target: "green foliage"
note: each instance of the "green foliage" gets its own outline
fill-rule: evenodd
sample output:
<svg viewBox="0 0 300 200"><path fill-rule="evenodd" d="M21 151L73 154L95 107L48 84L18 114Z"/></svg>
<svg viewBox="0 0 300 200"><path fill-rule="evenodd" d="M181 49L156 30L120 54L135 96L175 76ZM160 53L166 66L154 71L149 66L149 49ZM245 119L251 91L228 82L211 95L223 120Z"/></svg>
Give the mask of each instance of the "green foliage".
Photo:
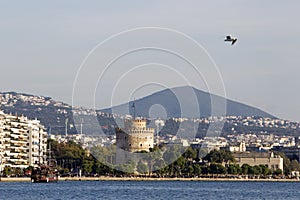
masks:
<svg viewBox="0 0 300 200"><path fill-rule="evenodd" d="M131 175L129 174L134 174L135 169L136 165L134 161L130 160L127 163L116 166L116 170L117 168L120 172L120 173L124 174L123 173L127 174Z"/></svg>
<svg viewBox="0 0 300 200"><path fill-rule="evenodd" d="M182 145L176 145L169 147L164 147L160 148L156 147L150 149L150 152L140 152L139 155L141 159L137 164L133 160L129 160L126 164L115 165L113 161L116 151L116 146L114 145L107 147L96 146L91 149L91 155L87 155L86 151L79 145L73 142L63 143L58 143L55 141L49 140L49 144L51 144L51 148L54 152L53 157L56 159L62 173L72 172L75 169L81 169L84 175L94 174L116 176L122 175L120 176L132 175L136 173L145 174L149 173L149 175L154 174L159 177L192 177L213 174L223 175L227 174L238 175L236 174L247 175L268 175L272 173L277 174L282 174L279 170L273 172L266 165L252 166L245 164L241 166L237 165L231 152L222 150L218 151L214 150L208 153L204 158L209 163L199 163L198 156L201 152L204 153L203 149L198 150L190 148L183 148ZM289 166L289 170L295 170L300 169L299 163L296 161L289 162L288 159L284 159L284 164ZM11 173L9 168L5 168L5 173Z"/></svg>
<svg viewBox="0 0 300 200"><path fill-rule="evenodd" d="M261 169L261 174L265 175L269 175L271 173L269 168L265 165L259 165Z"/></svg>
<svg viewBox="0 0 300 200"><path fill-rule="evenodd" d="M193 170L194 175L199 176L200 175L202 171L201 170L201 165L199 164L195 164L194 167L194 172Z"/></svg>
<svg viewBox="0 0 300 200"><path fill-rule="evenodd" d="M209 152L204 158L204 160L206 160L210 162L217 163L221 163L225 162L226 163L231 162L235 162L235 158L234 157L230 151L220 150L221 151L213 150Z"/></svg>
<svg viewBox="0 0 300 200"><path fill-rule="evenodd" d="M243 164L241 167L241 173L244 174L248 174L249 172L250 165L246 164Z"/></svg>
<svg viewBox="0 0 300 200"><path fill-rule="evenodd" d="M179 152L175 152L170 150L168 150L163 154L163 158L165 162L170 164L171 163L175 162L179 155L180 155Z"/></svg>
<svg viewBox="0 0 300 200"><path fill-rule="evenodd" d="M276 169L274 172L275 175L281 175L283 173L281 169Z"/></svg>
<svg viewBox="0 0 300 200"><path fill-rule="evenodd" d="M93 160L84 159L82 165L83 170L84 174L90 174L92 171L94 163Z"/></svg>
<svg viewBox="0 0 300 200"><path fill-rule="evenodd" d="M228 174L232 174L235 175L239 173L241 169L239 165L229 164L227 168L227 170Z"/></svg>
<svg viewBox="0 0 300 200"><path fill-rule="evenodd" d="M216 163L211 163L209 169L210 173L215 174L226 174L227 170L226 169L222 164Z"/></svg>
<svg viewBox="0 0 300 200"><path fill-rule="evenodd" d="M300 171L300 166L297 160L293 159L295 160L292 160L290 166L292 171Z"/></svg>
<svg viewBox="0 0 300 200"><path fill-rule="evenodd" d="M137 166L137 171L141 174L147 174L148 172L148 167L144 162L140 161L139 162Z"/></svg>
<svg viewBox="0 0 300 200"><path fill-rule="evenodd" d="M103 163L108 163L112 164L113 163L112 158L116 153L116 146L114 145L110 145L112 146L105 147L99 146L95 146L91 148L91 154L99 161Z"/></svg>
<svg viewBox="0 0 300 200"><path fill-rule="evenodd" d="M12 168L9 166L5 166L2 172L4 176L5 174L7 176L12 174Z"/></svg>
<svg viewBox="0 0 300 200"><path fill-rule="evenodd" d="M190 147L188 148L187 149L183 154L183 157L187 158L185 159L190 159L195 160L197 157L197 150Z"/></svg>
<svg viewBox="0 0 300 200"><path fill-rule="evenodd" d="M283 159L283 167L284 171L282 172L286 175L289 175L291 172L292 171L291 162L289 158L284 155L286 154L279 152L275 152L275 154L281 156Z"/></svg>

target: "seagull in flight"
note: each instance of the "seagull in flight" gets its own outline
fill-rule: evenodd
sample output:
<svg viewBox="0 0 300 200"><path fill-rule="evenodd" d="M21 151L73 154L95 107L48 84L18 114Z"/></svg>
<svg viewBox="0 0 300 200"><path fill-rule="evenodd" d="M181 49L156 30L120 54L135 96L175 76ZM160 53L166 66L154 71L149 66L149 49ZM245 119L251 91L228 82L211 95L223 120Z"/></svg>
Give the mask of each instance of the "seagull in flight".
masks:
<svg viewBox="0 0 300 200"><path fill-rule="evenodd" d="M230 42L231 42L231 45L233 45L237 40L238 39L231 36L232 35L227 35L225 40L223 41Z"/></svg>

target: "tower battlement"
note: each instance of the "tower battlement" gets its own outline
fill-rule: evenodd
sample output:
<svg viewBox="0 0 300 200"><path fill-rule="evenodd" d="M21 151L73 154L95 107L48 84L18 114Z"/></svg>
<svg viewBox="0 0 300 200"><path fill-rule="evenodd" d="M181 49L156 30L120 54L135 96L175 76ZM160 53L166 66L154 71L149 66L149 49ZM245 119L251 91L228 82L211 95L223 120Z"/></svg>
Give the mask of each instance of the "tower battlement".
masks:
<svg viewBox="0 0 300 200"><path fill-rule="evenodd" d="M147 128L145 119L125 119L124 124L124 128L117 128L116 131L117 147L126 151L131 152L148 151L149 153L149 148L153 148L154 138L154 132L155 132L154 128Z"/></svg>

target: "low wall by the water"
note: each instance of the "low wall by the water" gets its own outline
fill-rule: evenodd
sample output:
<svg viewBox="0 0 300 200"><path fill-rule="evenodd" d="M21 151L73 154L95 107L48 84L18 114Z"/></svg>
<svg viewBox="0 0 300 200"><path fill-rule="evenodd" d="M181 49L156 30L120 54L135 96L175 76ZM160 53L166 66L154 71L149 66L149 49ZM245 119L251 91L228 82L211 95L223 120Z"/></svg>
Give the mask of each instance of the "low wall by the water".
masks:
<svg viewBox="0 0 300 200"><path fill-rule="evenodd" d="M59 178L59 181L247 181L268 182L300 182L300 180L296 179L247 179L243 178L239 179L231 178L157 178L137 177L106 177L102 176L104 177L63 177ZM30 177L14 177L6 178L8 177L3 178L3 176L0 181L1 182L29 182L31 181Z"/></svg>

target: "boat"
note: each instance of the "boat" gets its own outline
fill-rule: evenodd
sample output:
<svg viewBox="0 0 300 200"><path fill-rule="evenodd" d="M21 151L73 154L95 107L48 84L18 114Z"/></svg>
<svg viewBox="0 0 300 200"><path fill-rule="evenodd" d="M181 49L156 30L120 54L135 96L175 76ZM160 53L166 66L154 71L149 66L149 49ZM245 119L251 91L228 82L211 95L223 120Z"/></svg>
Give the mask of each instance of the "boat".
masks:
<svg viewBox="0 0 300 200"><path fill-rule="evenodd" d="M51 147L49 143L49 149L47 150L49 154L49 157L45 160L47 160L46 163L48 164L42 163L44 164L39 164L35 167L34 168L31 173L31 182L34 183L38 183L45 182L43 183L53 182L57 182L59 178L59 173L56 166L56 161L55 159L51 159Z"/></svg>
<svg viewBox="0 0 300 200"><path fill-rule="evenodd" d="M31 182L34 183L45 182L43 183L53 182L57 182L58 180L59 175L57 169L52 167L53 166L45 165L40 165L32 170L31 177Z"/></svg>

